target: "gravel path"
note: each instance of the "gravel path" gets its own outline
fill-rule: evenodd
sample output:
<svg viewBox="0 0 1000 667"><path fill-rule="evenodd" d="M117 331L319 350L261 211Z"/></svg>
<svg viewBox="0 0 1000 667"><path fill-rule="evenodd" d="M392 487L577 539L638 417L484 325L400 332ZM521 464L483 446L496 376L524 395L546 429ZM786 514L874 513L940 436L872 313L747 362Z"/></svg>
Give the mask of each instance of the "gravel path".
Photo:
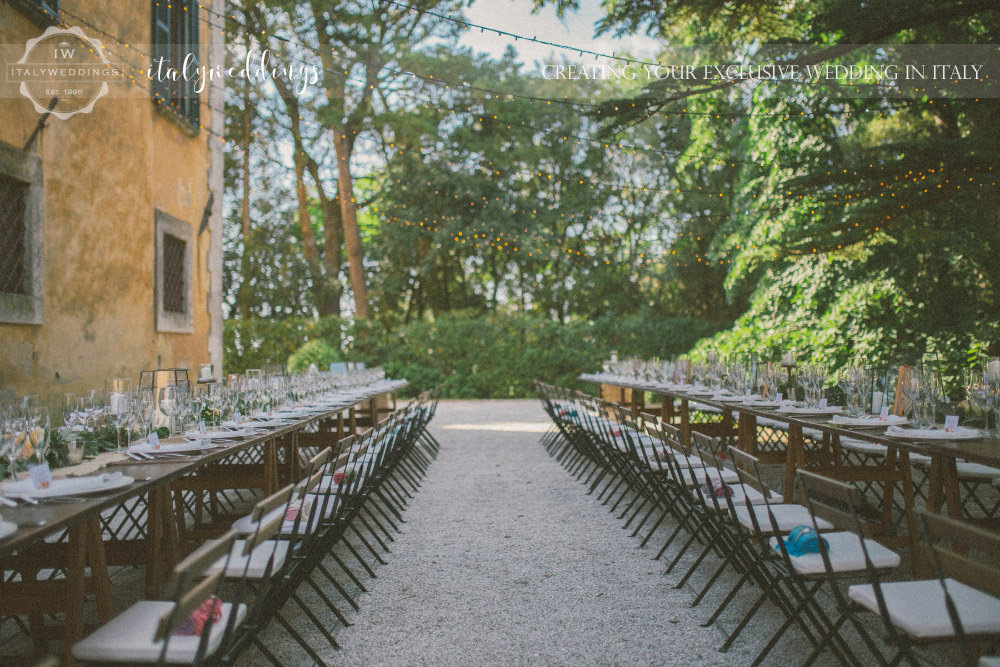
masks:
<svg viewBox="0 0 1000 667"><path fill-rule="evenodd" d="M361 610L337 637L344 649L328 656L337 665L610 665L729 665L748 661L740 652L718 653L719 632L698 626L703 613L690 613L690 592L672 590L661 563L652 563L648 549L640 551L618 521L543 451L539 438L549 422L536 400L443 401L431 428L443 447L406 516L406 522L377 578L360 600Z"/></svg>

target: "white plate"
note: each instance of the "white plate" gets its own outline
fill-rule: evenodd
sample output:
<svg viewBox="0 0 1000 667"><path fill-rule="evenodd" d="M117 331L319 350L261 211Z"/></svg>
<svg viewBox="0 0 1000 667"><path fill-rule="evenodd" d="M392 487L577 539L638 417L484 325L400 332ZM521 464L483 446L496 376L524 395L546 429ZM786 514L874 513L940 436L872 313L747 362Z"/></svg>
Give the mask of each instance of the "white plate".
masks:
<svg viewBox="0 0 1000 667"><path fill-rule="evenodd" d="M900 425L908 423L908 419L894 415L889 415L883 420L879 415L872 415L859 418L836 415L832 421L833 424L845 426L858 426L885 427L893 425Z"/></svg>
<svg viewBox="0 0 1000 667"><path fill-rule="evenodd" d="M149 443L143 443L134 445L126 450L128 452L147 454L154 456L158 454L168 454L191 453L198 452L218 448L222 445L215 444L210 441L206 441L162 444L158 449L154 449Z"/></svg>
<svg viewBox="0 0 1000 667"><path fill-rule="evenodd" d="M778 413L782 414L800 416L825 416L838 414L844 409L840 406L829 406L825 409L804 407L800 408L792 406L783 406L778 409Z"/></svg>
<svg viewBox="0 0 1000 667"><path fill-rule="evenodd" d="M241 428L243 429L219 430L209 430L205 433L200 433L196 431L185 433L184 438L191 440L209 440L218 439L243 438L252 435L249 429Z"/></svg>
<svg viewBox="0 0 1000 667"><path fill-rule="evenodd" d="M244 429L275 428L289 426L291 422L275 419L254 421L245 418L242 422L228 421L223 422L224 427L240 428Z"/></svg>
<svg viewBox="0 0 1000 667"><path fill-rule="evenodd" d="M106 473L101 475L75 478L69 478L53 479L48 489L36 489L30 479L7 483L3 489L3 494L7 496L20 497L27 497L39 499L54 497L100 493L128 486L134 482L134 478L118 473Z"/></svg>
<svg viewBox="0 0 1000 667"><path fill-rule="evenodd" d="M982 437L981 432L977 429L962 427L958 427L956 431L950 432L943 431L943 428L925 429L905 429L895 426L890 426L887 431L887 435L900 438L922 440L943 440L948 441L957 440L974 439Z"/></svg>
<svg viewBox="0 0 1000 667"><path fill-rule="evenodd" d="M17 529L17 525L11 522L0 519L0 539L3 539L13 534Z"/></svg>
<svg viewBox="0 0 1000 667"><path fill-rule="evenodd" d="M301 409L302 410L297 410L287 411L289 410L276 411L271 414L271 417L275 419L298 419L312 414L309 410Z"/></svg>
<svg viewBox="0 0 1000 667"><path fill-rule="evenodd" d="M780 407L783 403L777 401L757 400L753 400L744 403L749 407L768 408L776 408Z"/></svg>

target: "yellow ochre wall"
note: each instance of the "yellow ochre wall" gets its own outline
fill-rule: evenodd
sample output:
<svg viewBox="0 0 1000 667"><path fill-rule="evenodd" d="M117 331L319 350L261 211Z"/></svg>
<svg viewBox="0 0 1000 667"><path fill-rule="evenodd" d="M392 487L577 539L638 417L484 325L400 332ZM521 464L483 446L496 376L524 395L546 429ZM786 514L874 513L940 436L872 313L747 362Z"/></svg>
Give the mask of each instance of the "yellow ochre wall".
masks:
<svg viewBox="0 0 1000 667"><path fill-rule="evenodd" d="M221 287L221 224L217 219L198 235L209 192L214 191L216 219L222 197L221 157L212 174L212 142L221 143L206 131L194 132L158 108L151 99L148 79L130 87L125 96L101 98L92 112L60 120L51 116L30 152L42 159L44 201L42 255L43 325L0 324L0 395L39 393L55 403L62 392L104 387L105 378L127 376L137 381L141 369L188 367L193 379L199 363L215 362L221 368L221 313L212 313L221 303L212 293L213 284ZM155 209L192 225L193 334L156 332L154 292ZM133 45L150 45L151 3L147 0L62 0L63 21L112 46L111 34ZM0 142L21 150L41 117L26 98L0 97ZM19 44L42 33L45 29L0 0L0 44ZM208 62L208 42L222 38L201 23L202 62ZM208 128L212 120L209 108L201 106L201 123ZM209 100L207 88L201 99Z"/></svg>

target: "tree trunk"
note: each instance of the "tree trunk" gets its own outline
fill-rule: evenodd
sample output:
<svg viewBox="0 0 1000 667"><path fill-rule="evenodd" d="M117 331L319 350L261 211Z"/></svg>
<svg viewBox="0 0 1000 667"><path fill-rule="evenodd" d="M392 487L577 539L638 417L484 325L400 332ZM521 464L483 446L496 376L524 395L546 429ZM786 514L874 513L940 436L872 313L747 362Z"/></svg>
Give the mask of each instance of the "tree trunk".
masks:
<svg viewBox="0 0 1000 667"><path fill-rule="evenodd" d="M350 172L352 144L348 139L343 128L334 127L334 141L338 163L338 188L340 203L341 221L348 260L350 280L354 297L356 319L370 319L371 315L363 263L363 248L357 220L355 199L353 193L353 180Z"/></svg>
<svg viewBox="0 0 1000 667"><path fill-rule="evenodd" d="M242 147L243 151L242 172L241 229L243 243L243 250L241 258L241 281L237 296L241 318L245 320L250 318L250 295L249 284L250 264L249 260L250 228L250 128L251 122L249 85L244 89L243 102L243 130Z"/></svg>

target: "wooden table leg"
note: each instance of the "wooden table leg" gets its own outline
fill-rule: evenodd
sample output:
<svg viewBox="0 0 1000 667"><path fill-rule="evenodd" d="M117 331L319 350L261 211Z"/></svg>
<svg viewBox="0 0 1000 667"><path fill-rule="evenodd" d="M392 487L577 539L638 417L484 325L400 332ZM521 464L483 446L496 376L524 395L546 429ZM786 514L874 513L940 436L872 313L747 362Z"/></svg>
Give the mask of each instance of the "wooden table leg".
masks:
<svg viewBox="0 0 1000 667"><path fill-rule="evenodd" d="M111 620L114 615L113 603L105 553L102 531L99 519L95 516L85 522L85 527L87 538L87 561L90 567L91 586L95 594L98 618L102 624Z"/></svg>
<svg viewBox="0 0 1000 667"><path fill-rule="evenodd" d="M942 470L944 478L944 489L948 515L957 519L961 519L963 514L958 476L956 459L949 457L942 462Z"/></svg>
<svg viewBox="0 0 1000 667"><path fill-rule="evenodd" d="M277 441L273 438L265 443L263 455L264 459L264 495L268 496L276 492L278 488Z"/></svg>
<svg viewBox="0 0 1000 667"><path fill-rule="evenodd" d="M690 435L691 431L689 403L687 399L682 399L680 409L680 424L679 428L681 437L681 442L685 449L685 451L690 451Z"/></svg>
<svg viewBox="0 0 1000 667"><path fill-rule="evenodd" d="M157 598L162 585L165 581L168 573L178 561L178 541L175 520L173 513L171 488L169 484L164 484L149 491L147 509L147 555L145 585L146 598L153 599Z"/></svg>
<svg viewBox="0 0 1000 667"><path fill-rule="evenodd" d="M737 445L739 449L752 455L756 455L757 445L757 427L756 416L741 411L738 420L738 443Z"/></svg>
<svg viewBox="0 0 1000 667"><path fill-rule="evenodd" d="M357 433L356 412L353 406L349 408L349 417L350 435L356 435Z"/></svg>
<svg viewBox="0 0 1000 667"><path fill-rule="evenodd" d="M145 596L148 600L157 598L160 582L162 577L160 573L161 566L159 548L162 540L163 524L159 518L162 512L161 506L162 502L159 488L154 488L149 491L147 498L147 556L145 576Z"/></svg>
<svg viewBox="0 0 1000 667"><path fill-rule="evenodd" d="M288 479L289 483L295 483L301 478L301 463L299 454L298 429L287 436L288 444L286 450L286 454L288 462Z"/></svg>
<svg viewBox="0 0 1000 667"><path fill-rule="evenodd" d="M899 450L896 457L901 477L905 520L911 558L911 568L914 575L920 578L926 578L933 574L931 563L925 558L920 546L920 539L915 512L912 476L912 470L909 458L909 453L905 450ZM887 484L886 493L892 488ZM890 448L890 453L894 450Z"/></svg>
<svg viewBox="0 0 1000 667"><path fill-rule="evenodd" d="M786 465L783 493L786 502L794 502L796 488L795 484L796 470L805 467L805 460L802 427L797 424L788 424L787 436Z"/></svg>
<svg viewBox="0 0 1000 667"><path fill-rule="evenodd" d="M928 492L927 511L937 513L941 511L944 501L944 474L942 468L943 461L940 456L931 456L930 469L928 477Z"/></svg>
<svg viewBox="0 0 1000 667"><path fill-rule="evenodd" d="M73 525L68 530L68 561L66 569L66 607L64 637L64 649L62 659L64 665L73 665L72 646L83 638L83 608L85 592L85 575L87 530L85 524L81 522Z"/></svg>

